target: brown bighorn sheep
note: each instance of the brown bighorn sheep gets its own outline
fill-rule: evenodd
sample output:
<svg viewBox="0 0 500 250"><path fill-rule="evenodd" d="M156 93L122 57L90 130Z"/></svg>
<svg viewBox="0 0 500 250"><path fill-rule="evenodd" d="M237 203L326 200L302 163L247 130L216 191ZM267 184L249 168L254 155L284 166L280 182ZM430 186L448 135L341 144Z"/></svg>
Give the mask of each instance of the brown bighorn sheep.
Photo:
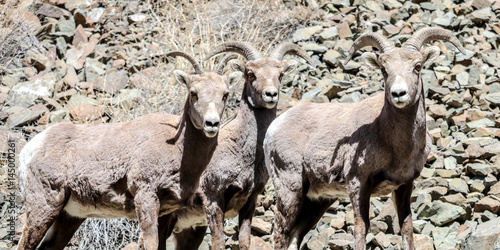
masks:
<svg viewBox="0 0 500 250"><path fill-rule="evenodd" d="M348 61L354 52L363 47L370 46L376 47L382 54L367 53L368 63L381 69L384 77L385 92L377 94L358 103L321 104L309 103L299 105L289 110L276 119L269 127L264 142L265 160L276 190L277 208L275 216L274 233L275 249L298 249L305 235L318 221L332 203L334 198L348 196L352 202L355 221L354 235L355 241L355 249L364 249L369 225L369 214L370 196L386 195L392 192L401 228L405 249L413 249L413 230L410 207L410 201L414 178L419 176L431 147L431 141L426 127L425 102L421 72L422 67L430 65L440 53L439 47L432 47L420 52L423 44L431 40L448 40L464 54L464 49L457 38L449 31L439 28L426 28L418 31L400 48L396 48L384 37L375 33L361 35L353 44Z"/></svg>
<svg viewBox="0 0 500 250"><path fill-rule="evenodd" d="M158 234L157 221L159 216L169 214L190 201L199 184L199 178L209 162L216 147L220 118L223 113L228 93L228 82L236 81L238 74L232 74L230 79L221 75L221 66L216 68L216 72L203 72L201 65L190 56L182 52L171 52L167 55L185 57L193 66L196 73L189 75L179 70L174 71L174 76L178 82L186 85L189 91L182 116L158 113L143 116L131 121L122 123L91 125L77 125L69 123L54 124L36 136L25 146L20 155L19 179L25 199L27 217L18 249L35 249L43 239L39 249L63 249L74 233L86 218L113 218L126 217L130 219L138 218L141 231L139 249L158 249Z"/></svg>
<svg viewBox="0 0 500 250"><path fill-rule="evenodd" d="M199 191L205 204L186 208L175 213L175 218L171 218L169 228L165 227L165 240L173 229L175 233L176 249L197 249L201 243L206 231L207 219L212 235L212 249L224 249L225 245L223 229L224 217L229 218L239 215L239 239L240 249L249 249L250 243L251 223L258 195L262 192L269 178L264 163L264 158L262 145L265 133L269 125L276 117L276 109L281 78L295 69L298 62L291 60L282 60L286 54L299 55L312 65L312 60L306 52L297 45L290 43L283 43L277 46L267 57L263 57L259 51L248 43L234 42L228 42L216 47L207 58L223 52L235 52L244 56L249 61L245 63L238 61L232 66L240 71L245 72L246 80L240 102L240 109L236 117L220 129L219 144L213 155L212 159L201 178Z"/></svg>

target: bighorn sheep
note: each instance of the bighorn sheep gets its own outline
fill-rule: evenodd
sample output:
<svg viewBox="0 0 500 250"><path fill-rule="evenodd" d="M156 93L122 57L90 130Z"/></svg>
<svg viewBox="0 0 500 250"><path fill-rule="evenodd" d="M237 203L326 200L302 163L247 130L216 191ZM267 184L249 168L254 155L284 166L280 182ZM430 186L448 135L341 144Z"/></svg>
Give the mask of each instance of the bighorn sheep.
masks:
<svg viewBox="0 0 500 250"><path fill-rule="evenodd" d="M431 47L421 52L422 45L431 40L448 40L464 54L464 49L457 38L449 31L439 28L424 28L415 33L401 48L396 48L384 36L374 33L363 34L353 43L347 63L355 51L366 46L376 47L382 54L365 53L369 64L380 68L383 74L386 92L377 94L358 103L321 104L309 103L299 105L289 110L276 119L269 127L264 142L265 160L276 190L277 208L275 216L274 237L275 249L298 249L305 235L318 221L332 203L334 198L348 196L352 202L355 222L354 229L355 249L364 249L369 225L369 213L370 197L393 193L392 199L395 203L405 249L413 249L413 231L410 206L413 181L421 172L431 147L431 141L426 127L425 102L421 72L422 67L430 65L440 53L439 47Z"/></svg>
<svg viewBox="0 0 500 250"><path fill-rule="evenodd" d="M201 243L205 234L207 221L212 233L212 249L224 249L225 245L223 228L224 218L229 218L239 215L239 237L240 249L249 249L250 243L251 223L258 196L263 190L269 178L264 163L264 158L262 145L265 133L269 125L276 118L276 109L281 78L295 69L298 62L291 60L282 60L286 54L299 55L312 65L312 60L304 50L297 45L290 43L283 43L277 46L267 57L263 57L259 51L248 43L234 42L228 42L216 47L207 58L223 52L235 52L244 56L248 61L244 63L237 60L233 67L240 71L245 72L246 80L241 98L240 109L236 117L220 129L219 144L206 170L202 175L199 188L200 196L204 197L204 205L193 206L175 212L175 218L171 218L169 232L166 226L165 240L173 229L175 233L176 249L197 249Z"/></svg>
<svg viewBox="0 0 500 250"><path fill-rule="evenodd" d="M169 56L183 56L194 66L195 74L189 75L179 70L174 70L174 76L178 82L186 85L189 91L182 116L167 114L152 114L143 116L131 121L122 123L91 125L77 125L69 123L62 123L53 125L34 137L23 149L20 156L19 179L25 199L27 217L18 249L35 249L43 239L39 249L63 249L74 233L85 219L90 217L103 218L114 218L125 217L139 220L141 234L140 249L158 249L158 235L157 220L159 216L170 213L190 202L199 184L199 178L210 160L217 143L217 135L221 116L224 110L228 92L228 82L234 82L239 74L232 74L230 79L221 75L221 66L217 67L216 72L203 72L201 65L190 56L182 52L169 52Z"/></svg>

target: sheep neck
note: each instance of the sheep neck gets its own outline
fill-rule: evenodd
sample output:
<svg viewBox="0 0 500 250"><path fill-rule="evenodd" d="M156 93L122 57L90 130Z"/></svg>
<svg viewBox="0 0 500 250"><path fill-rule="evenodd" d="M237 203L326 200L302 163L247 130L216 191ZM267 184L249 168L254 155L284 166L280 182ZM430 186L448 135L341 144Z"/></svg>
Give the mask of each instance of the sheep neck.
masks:
<svg viewBox="0 0 500 250"><path fill-rule="evenodd" d="M401 109L395 107L385 98L384 105L382 109L382 112L377 121L381 138L387 145L391 145L393 151L396 155L407 156L411 156L416 153L413 149L422 149L425 147L427 130L426 126L425 103L424 93L422 88L417 100L415 104L409 106Z"/></svg>
<svg viewBox="0 0 500 250"><path fill-rule="evenodd" d="M175 144L181 153L182 151L182 156L180 170L180 181L184 188L182 189L181 197L186 198L194 193L194 192L198 186L199 179L201 175L206 168L211 159L217 143L218 135L211 138L206 137L202 130L195 127L192 123L189 117L189 105L186 103L179 127L178 135L178 139Z"/></svg>

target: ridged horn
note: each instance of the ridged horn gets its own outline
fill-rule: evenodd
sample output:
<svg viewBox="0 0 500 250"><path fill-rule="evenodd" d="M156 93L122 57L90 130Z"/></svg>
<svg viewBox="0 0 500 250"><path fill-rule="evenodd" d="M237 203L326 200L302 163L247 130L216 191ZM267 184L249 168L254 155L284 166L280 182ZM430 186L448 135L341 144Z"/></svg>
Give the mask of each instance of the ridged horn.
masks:
<svg viewBox="0 0 500 250"><path fill-rule="evenodd" d="M432 40L440 40L447 41L453 44L462 54L466 53L464 48L461 44L457 37L450 31L442 28L436 27L428 27L419 30L406 41L403 46L406 50L415 51L420 51L421 47L426 43Z"/></svg>
<svg viewBox="0 0 500 250"><path fill-rule="evenodd" d="M233 54L228 55L224 56L216 66L214 69L214 70L217 74L222 75L224 67L226 66L229 61L237 58L237 55Z"/></svg>
<svg viewBox="0 0 500 250"><path fill-rule="evenodd" d="M254 47L250 44L245 42L226 42L215 47L209 54L209 55L204 58L204 62L205 61L217 54L225 52L234 52L240 54L246 58L248 60L254 60L262 58L262 57L259 51Z"/></svg>
<svg viewBox="0 0 500 250"><path fill-rule="evenodd" d="M196 74L201 74L204 72L202 66L190 55L184 52L180 51L171 51L167 53L166 52L166 56L170 56L174 57L179 56L183 57L189 61L192 65L194 69Z"/></svg>
<svg viewBox="0 0 500 250"><path fill-rule="evenodd" d="M289 42L285 42L278 45L270 52L269 57L276 60L281 61L285 55L289 54L294 55L301 57L307 61L310 65L313 65L313 61L304 49L297 45Z"/></svg>
<svg viewBox="0 0 500 250"><path fill-rule="evenodd" d="M366 33L357 38L354 42L349 52L348 58L344 61L344 64L347 64L351 59L354 53L358 50L364 47L369 46L375 47L380 51L383 53L387 52L393 49L394 45L385 37L384 36L377 33Z"/></svg>

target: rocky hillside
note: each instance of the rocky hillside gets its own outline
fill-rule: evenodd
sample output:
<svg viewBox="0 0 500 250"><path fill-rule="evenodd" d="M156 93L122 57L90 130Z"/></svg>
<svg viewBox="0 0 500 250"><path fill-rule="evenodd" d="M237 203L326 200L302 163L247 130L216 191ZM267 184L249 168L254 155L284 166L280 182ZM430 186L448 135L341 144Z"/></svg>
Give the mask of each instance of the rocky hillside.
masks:
<svg viewBox="0 0 500 250"><path fill-rule="evenodd" d="M8 139L13 140L17 155L28 140L51 124L66 121L77 123L99 123L127 121L144 114L158 112L179 113L185 98L185 88L176 84L171 76L172 69L191 70L190 66L182 59L165 58L164 53L171 50L185 50L200 59L218 43L231 40L249 41L265 52L281 41L293 41L310 53L315 63L314 68L303 64L292 74L283 78L279 108L281 112L301 102L356 102L383 90L381 72L368 67L361 59L361 50L346 66L342 63L355 38L367 31L382 33L398 46L419 28L431 26L442 27L453 31L468 51L461 55L450 43L434 42L442 51L435 63L422 71L426 95L427 125L433 140L432 152L416 184L412 204L416 249L500 249L500 158L500 55L498 48L500 41L500 0L451 1L345 0L263 1L257 2L248 0L180 1L22 0L2 2L0 6L0 139L1 167L0 208L0 249L11 249L19 239L24 209L19 194L12 199L18 208L11 214L9 189L16 181L10 182L8 173ZM305 249L353 249L353 223L352 206L347 199L340 199L334 203L315 228L306 236ZM127 248L133 248L138 234L137 223L123 220L87 220L72 241L70 248L90 249L94 248L119 249L131 243ZM370 249L403 249L393 204L390 197L372 198L370 212L371 226L367 241ZM260 249L270 249L274 203L273 185L268 185L259 202L253 224L253 247ZM237 218L226 221L227 246L237 250ZM240 91L235 88L227 116L233 116L237 110ZM16 216L16 234L12 239L7 219ZM201 248L208 249L210 243L208 234ZM204 64L207 69L213 66L214 60Z"/></svg>

